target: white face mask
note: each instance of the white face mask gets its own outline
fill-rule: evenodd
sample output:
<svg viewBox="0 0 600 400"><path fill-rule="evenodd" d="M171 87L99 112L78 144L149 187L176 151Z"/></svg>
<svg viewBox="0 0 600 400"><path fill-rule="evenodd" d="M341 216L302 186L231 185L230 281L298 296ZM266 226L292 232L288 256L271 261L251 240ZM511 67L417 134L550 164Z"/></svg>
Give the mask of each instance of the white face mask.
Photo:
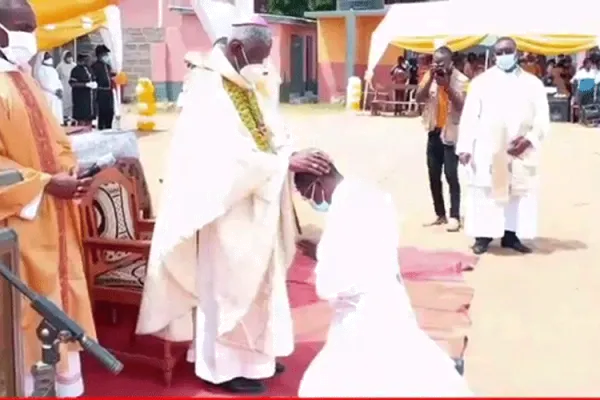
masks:
<svg viewBox="0 0 600 400"><path fill-rule="evenodd" d="M248 59L246 55L244 50L242 48L242 54L246 62L246 65L240 69L239 73L246 81L252 85L256 85L261 83L265 81L268 77L268 69L266 64L266 60L259 64L249 64Z"/></svg>
<svg viewBox="0 0 600 400"><path fill-rule="evenodd" d="M51 59L46 59L43 61L43 65L49 66L53 66L54 64L53 65L53 60Z"/></svg>
<svg viewBox="0 0 600 400"><path fill-rule="evenodd" d="M8 61L16 65L20 66L28 63L37 52L37 41L35 36L32 32L10 31L0 24L0 29L5 31L8 37L8 47L0 48L6 57Z"/></svg>
<svg viewBox="0 0 600 400"><path fill-rule="evenodd" d="M101 59L104 63L109 64L111 63L110 58L110 56L106 55L101 58Z"/></svg>
<svg viewBox="0 0 600 400"><path fill-rule="evenodd" d="M515 53L511 54L507 54L497 55L496 58L496 66L500 69L506 72L510 71L516 66L517 62L517 57Z"/></svg>

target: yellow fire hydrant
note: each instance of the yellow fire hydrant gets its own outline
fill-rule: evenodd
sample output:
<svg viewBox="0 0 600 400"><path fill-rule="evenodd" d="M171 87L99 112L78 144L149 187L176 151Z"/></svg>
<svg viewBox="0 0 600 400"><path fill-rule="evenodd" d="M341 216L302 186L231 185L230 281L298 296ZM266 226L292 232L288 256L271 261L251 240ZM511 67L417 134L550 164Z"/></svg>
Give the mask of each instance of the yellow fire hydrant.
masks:
<svg viewBox="0 0 600 400"><path fill-rule="evenodd" d="M362 84L361 79L355 76L353 76L348 79L346 95L346 109L354 111L360 111L361 107L362 88Z"/></svg>
<svg viewBox="0 0 600 400"><path fill-rule="evenodd" d="M137 105L138 116L137 129L140 131L149 132L154 130L156 125L152 117L156 114L157 109L155 93L155 88L151 80L147 78L140 78L136 87Z"/></svg>

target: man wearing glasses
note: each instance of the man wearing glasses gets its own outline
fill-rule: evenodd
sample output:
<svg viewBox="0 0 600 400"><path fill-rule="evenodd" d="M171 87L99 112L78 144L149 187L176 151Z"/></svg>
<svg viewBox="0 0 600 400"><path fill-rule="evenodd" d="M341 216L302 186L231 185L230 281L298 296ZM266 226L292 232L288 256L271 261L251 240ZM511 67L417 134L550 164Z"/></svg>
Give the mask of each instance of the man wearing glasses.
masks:
<svg viewBox="0 0 600 400"><path fill-rule="evenodd" d="M456 151L469 179L465 213L465 231L476 240L472 248L475 254L484 254L494 238L501 238L501 246L522 253L530 253L531 249L521 243L520 239L532 239L536 236L537 222L537 207L539 152L542 141L550 130L549 109L546 93L541 80L520 68L517 62L517 46L512 38L502 37L494 45L495 65L472 81L465 102L459 128L459 136Z"/></svg>

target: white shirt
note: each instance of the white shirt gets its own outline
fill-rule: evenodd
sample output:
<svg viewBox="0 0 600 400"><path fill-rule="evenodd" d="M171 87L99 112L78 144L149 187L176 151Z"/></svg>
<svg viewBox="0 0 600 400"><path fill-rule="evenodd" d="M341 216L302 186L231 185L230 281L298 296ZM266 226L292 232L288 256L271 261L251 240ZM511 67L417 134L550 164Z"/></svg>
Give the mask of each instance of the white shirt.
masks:
<svg viewBox="0 0 600 400"><path fill-rule="evenodd" d="M594 79L595 83L600 83L600 75L599 71L595 68L592 68L589 70L582 68L577 71L575 75L571 80L571 82L578 82L584 79Z"/></svg>

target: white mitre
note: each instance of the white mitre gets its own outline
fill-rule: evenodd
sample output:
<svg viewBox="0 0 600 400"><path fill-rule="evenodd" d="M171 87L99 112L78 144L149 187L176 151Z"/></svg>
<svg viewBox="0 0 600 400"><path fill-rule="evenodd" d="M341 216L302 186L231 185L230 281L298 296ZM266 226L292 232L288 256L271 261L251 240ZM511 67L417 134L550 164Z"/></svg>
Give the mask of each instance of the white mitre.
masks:
<svg viewBox="0 0 600 400"><path fill-rule="evenodd" d="M241 17L239 10L232 4L224 0L192 0L193 8L201 23L205 31L213 43L217 40L224 37L229 37L232 32L234 22Z"/></svg>

